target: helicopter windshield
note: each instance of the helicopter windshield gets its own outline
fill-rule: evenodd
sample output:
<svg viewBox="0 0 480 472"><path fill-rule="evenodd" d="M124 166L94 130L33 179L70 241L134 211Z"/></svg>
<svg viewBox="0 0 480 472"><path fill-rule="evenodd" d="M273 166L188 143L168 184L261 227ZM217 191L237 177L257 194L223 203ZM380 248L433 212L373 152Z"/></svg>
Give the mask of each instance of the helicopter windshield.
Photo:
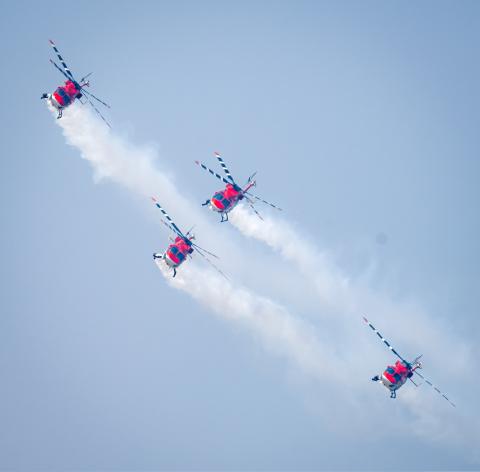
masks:
<svg viewBox="0 0 480 472"><path fill-rule="evenodd" d="M57 94L61 96L62 100L63 100L65 105L69 104L71 102L71 98L69 96L65 91L63 88L59 87L56 91Z"/></svg>
<svg viewBox="0 0 480 472"><path fill-rule="evenodd" d="M178 261L183 261L185 258L185 254L182 253L177 246L172 246L170 250L171 254L178 258L180 260Z"/></svg>

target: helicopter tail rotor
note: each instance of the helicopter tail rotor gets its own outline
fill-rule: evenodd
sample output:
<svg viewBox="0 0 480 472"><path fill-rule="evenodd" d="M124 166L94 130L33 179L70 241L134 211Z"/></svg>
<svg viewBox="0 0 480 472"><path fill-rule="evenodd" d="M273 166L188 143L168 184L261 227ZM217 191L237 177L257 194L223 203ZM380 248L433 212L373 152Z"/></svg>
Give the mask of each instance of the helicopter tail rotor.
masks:
<svg viewBox="0 0 480 472"><path fill-rule="evenodd" d="M253 182L252 185L252 186L256 186L256 182L257 181L253 180L257 173L257 171L255 171L252 175L248 177L247 183L249 184L249 183Z"/></svg>

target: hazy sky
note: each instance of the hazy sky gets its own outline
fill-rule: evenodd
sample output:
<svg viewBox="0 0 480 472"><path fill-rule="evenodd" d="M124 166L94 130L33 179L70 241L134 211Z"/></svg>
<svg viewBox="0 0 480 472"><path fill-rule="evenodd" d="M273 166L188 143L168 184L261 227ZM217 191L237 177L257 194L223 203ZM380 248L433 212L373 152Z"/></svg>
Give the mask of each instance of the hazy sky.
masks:
<svg viewBox="0 0 480 472"><path fill-rule="evenodd" d="M479 268L479 92L480 3L476 2L109 2L7 2L0 16L3 97L1 139L2 151L0 373L0 469L240 470L477 470L480 460L474 449L480 442L477 370ZM111 104L112 139L142 160L146 148L159 157L153 167L171 179L180 200L199 207L190 215L169 193L167 208L184 229L197 222L199 243L223 257L220 263L237 286L269 299L314 331L318 366L332 366L331 376L300 368L275 342L271 346L256 332L234 322L179 290L174 290L153 264L151 253L165 249L169 238L149 200L139 191L132 193L108 178L97 182L78 148L69 146L40 96L60 84L63 78L50 64L49 38L54 39L74 73L79 77L93 70L91 91ZM220 150L240 182L258 170L257 194L284 207L283 220L297 231L289 242L298 245L299 258L308 258L313 246L330 261L313 272L304 271L258 240L247 238L199 205L221 186L192 163L197 158L216 168L211 152ZM365 311L382 333L408 358L424 352L424 374L458 403L455 411L428 386L405 385L395 402L369 378L393 360L360 319ZM324 283L348 278L348 288L335 297L321 296Z"/></svg>

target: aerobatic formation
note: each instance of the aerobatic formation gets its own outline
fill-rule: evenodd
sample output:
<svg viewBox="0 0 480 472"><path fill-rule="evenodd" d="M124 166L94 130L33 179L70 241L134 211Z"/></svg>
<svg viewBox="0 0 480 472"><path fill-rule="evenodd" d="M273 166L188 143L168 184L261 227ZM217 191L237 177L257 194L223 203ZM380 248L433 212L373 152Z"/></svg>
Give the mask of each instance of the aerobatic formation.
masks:
<svg viewBox="0 0 480 472"><path fill-rule="evenodd" d="M263 219L254 204L260 202L280 211L279 207L253 194L250 190L256 186L255 173L248 178L246 184L242 187L235 181L220 154L215 152L215 156L223 170L225 177L217 173L199 161L194 161L200 167L214 176L225 184L225 188L214 193L212 197L205 201L201 206L208 206L211 210L220 214L221 218L220 222L228 222L228 215L243 199L259 218ZM206 250L193 242L195 238L191 228L184 234L156 199L152 197L153 201L162 214L161 222L174 234L171 243L163 253L153 253L153 260L162 262L172 271L172 277L176 276L178 268L196 253L198 254L220 274L225 277L224 273L211 261L210 257L218 259L216 255ZM92 74L87 74L77 81L61 55L54 42L50 40L51 45L62 67L50 59L56 69L61 72L66 80L64 85L57 87L53 93L43 93L41 98L47 100L52 107L57 111L57 120L63 116L63 110L70 106L77 100L83 104L88 103L106 124L111 126L94 104L92 99L108 108L110 106L87 90L90 84L86 79ZM418 356L411 362L404 359L364 316L365 322L398 359L395 364L387 367L382 374L375 375L371 380L382 384L390 391L390 398L396 398L397 391L409 380L418 387L412 379L416 374L452 405L456 405L433 384L417 371L423 367L419 361L422 356Z"/></svg>

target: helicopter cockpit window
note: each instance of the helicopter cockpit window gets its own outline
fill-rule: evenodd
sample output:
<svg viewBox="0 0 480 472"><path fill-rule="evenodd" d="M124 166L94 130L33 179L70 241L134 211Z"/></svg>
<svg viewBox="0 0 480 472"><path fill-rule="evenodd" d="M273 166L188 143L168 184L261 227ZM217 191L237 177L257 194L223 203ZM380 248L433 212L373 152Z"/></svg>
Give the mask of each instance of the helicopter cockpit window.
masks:
<svg viewBox="0 0 480 472"><path fill-rule="evenodd" d="M388 373L392 375L396 374L395 373L394 369L391 367L389 367L386 369L387 373Z"/></svg>
<svg viewBox="0 0 480 472"><path fill-rule="evenodd" d="M402 379L401 378L400 374L396 373L394 375L395 380L398 382Z"/></svg>
<svg viewBox="0 0 480 472"><path fill-rule="evenodd" d="M173 255L177 255L179 251L177 247L175 246L173 246L170 251Z"/></svg>
<svg viewBox="0 0 480 472"><path fill-rule="evenodd" d="M70 98L66 92L61 88L58 88L57 91L57 93L61 96L65 103L69 103L70 102Z"/></svg>
<svg viewBox="0 0 480 472"><path fill-rule="evenodd" d="M183 261L185 259L185 255L182 252L178 251L177 256L180 261Z"/></svg>
<svg viewBox="0 0 480 472"><path fill-rule="evenodd" d="M223 195L220 193L218 193L214 195L213 199L221 201L223 199Z"/></svg>

